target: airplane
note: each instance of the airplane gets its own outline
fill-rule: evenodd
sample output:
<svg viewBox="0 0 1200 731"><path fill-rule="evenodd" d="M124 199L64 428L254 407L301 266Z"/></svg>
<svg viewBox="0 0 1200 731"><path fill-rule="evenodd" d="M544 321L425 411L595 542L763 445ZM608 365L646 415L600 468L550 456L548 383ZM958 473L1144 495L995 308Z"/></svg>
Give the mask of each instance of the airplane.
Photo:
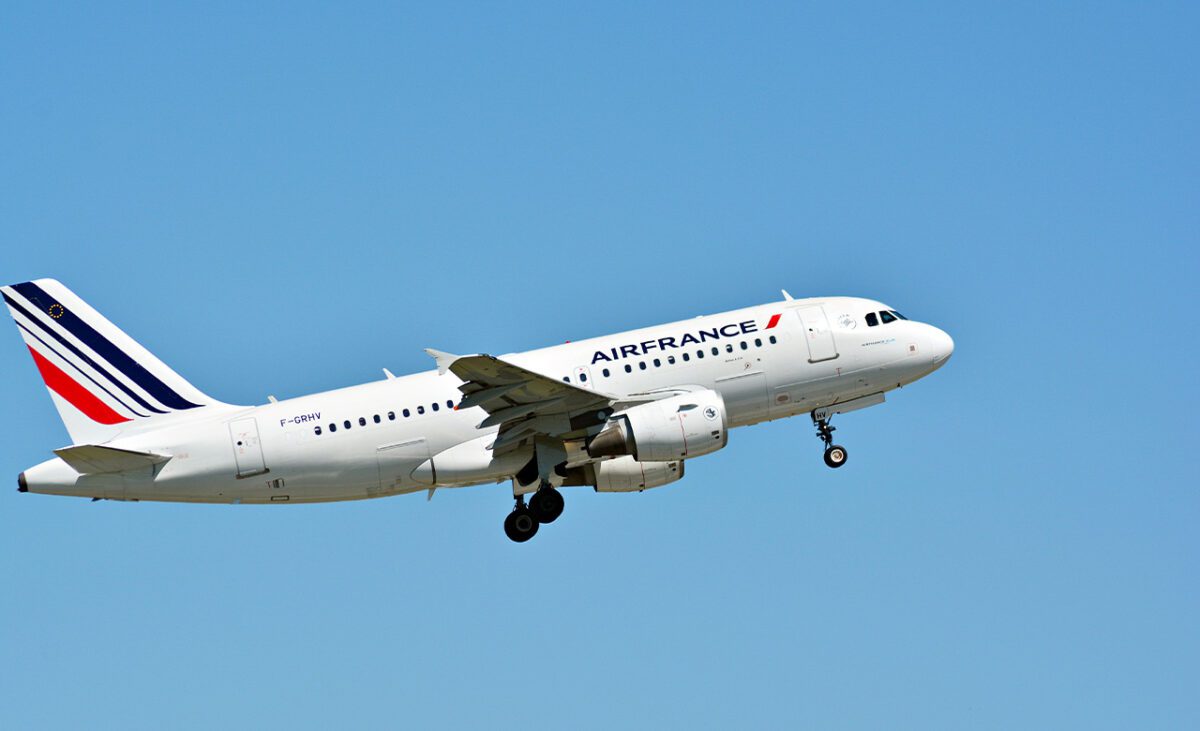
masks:
<svg viewBox="0 0 1200 731"><path fill-rule="evenodd" d="M111 500L246 504L308 503L373 498L484 484L511 483L514 506L503 522L510 540L524 543L563 513L562 487L587 486L604 493L642 491L679 481L689 461L726 447L730 428L808 414L824 447L823 460L832 469L847 464L847 449L833 442L832 416L884 403L886 394L943 367L954 351L953 339L936 326L910 320L883 302L853 297L794 298L784 290L782 301L518 353L457 355L428 348L437 368L399 378L384 368L384 380L255 406L223 404L200 391L56 280L44 279L0 287L5 300L73 443L18 476L18 491Z"/></svg>

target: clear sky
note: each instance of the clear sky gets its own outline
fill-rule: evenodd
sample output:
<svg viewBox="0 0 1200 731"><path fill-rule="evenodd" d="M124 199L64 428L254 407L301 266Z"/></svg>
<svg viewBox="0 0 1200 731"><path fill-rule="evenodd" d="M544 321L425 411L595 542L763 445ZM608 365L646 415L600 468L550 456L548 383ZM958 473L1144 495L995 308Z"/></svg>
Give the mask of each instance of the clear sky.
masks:
<svg viewBox="0 0 1200 731"><path fill-rule="evenodd" d="M56 276L209 394L248 405L429 368L425 346L457 352L507 352L770 301L779 293L867 295L949 331L958 345L950 365L874 408L835 420L851 461L833 473L806 418L735 430L726 450L690 463L684 482L635 495L568 490L565 516L526 545L510 544L500 527L512 499L504 485L322 506L252 507L127 504L17 494L14 477L68 440L14 326L0 328L1 473L10 486L0 491L0 724L6 728L567 728L1061 729L1200 728L1196 323L1200 181L1196 3L699 4L433 4L438 8L336 3L56 4L6 2L0 13L0 280Z"/></svg>

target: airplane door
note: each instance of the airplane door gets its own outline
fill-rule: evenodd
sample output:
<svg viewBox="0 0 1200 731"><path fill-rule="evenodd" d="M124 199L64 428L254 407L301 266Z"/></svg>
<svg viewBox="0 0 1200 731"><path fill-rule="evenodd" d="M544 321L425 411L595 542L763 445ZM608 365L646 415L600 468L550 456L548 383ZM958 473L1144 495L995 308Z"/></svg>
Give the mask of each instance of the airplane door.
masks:
<svg viewBox="0 0 1200 731"><path fill-rule="evenodd" d="M575 383L583 387L591 389L594 388L592 381L590 370L587 367L581 366L574 369L574 373Z"/></svg>
<svg viewBox="0 0 1200 731"><path fill-rule="evenodd" d="M268 472L263 455L257 425L255 419L251 418L231 422L229 427L237 468L237 478L243 478L261 474Z"/></svg>
<svg viewBox="0 0 1200 731"><path fill-rule="evenodd" d="M820 305L796 308L796 312L801 322L801 326L809 349L809 362L814 363L839 357L833 333L829 325L824 309Z"/></svg>
<svg viewBox="0 0 1200 731"><path fill-rule="evenodd" d="M405 492L412 492L428 486L416 482L412 476L413 471L430 458L430 451L425 438L417 438L402 442L380 446L376 451L379 474L379 482L377 487L368 489L368 497Z"/></svg>

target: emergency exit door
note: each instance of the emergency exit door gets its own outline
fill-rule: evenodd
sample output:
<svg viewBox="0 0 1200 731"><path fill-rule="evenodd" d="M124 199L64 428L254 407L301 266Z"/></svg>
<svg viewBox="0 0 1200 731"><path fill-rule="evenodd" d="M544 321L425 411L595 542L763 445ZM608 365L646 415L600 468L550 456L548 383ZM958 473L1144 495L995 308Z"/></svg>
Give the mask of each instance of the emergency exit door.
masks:
<svg viewBox="0 0 1200 731"><path fill-rule="evenodd" d="M237 468L237 478L243 478L261 474L268 472L263 455L257 427L255 419L251 418L231 422L229 427Z"/></svg>
<svg viewBox="0 0 1200 731"><path fill-rule="evenodd" d="M835 340L823 307L817 305L797 308L796 312L801 322L802 331L808 344L809 356L809 362L818 362L838 357Z"/></svg>

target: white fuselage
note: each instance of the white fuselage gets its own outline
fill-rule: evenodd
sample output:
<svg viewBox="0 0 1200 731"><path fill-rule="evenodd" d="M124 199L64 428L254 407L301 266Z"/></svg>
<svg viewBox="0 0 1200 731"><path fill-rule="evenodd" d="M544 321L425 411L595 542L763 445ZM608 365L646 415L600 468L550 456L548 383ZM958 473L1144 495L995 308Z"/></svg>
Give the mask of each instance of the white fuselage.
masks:
<svg viewBox="0 0 1200 731"><path fill-rule="evenodd" d="M497 427L478 428L486 414L481 408L458 409L461 381L451 373L430 371L252 407L212 406L150 430L120 436L105 446L171 456L164 464L121 473L81 475L59 458L29 469L23 476L31 492L119 499L199 502L288 503L360 499L443 487L506 481L522 466L513 459L491 459L487 447ZM809 413L815 409L883 393L921 378L944 363L954 345L941 329L904 319L868 327L866 315L890 309L869 299L834 297L780 302L504 356L504 360L534 372L582 387L621 396L673 389L713 389L725 400L729 427ZM801 318L815 307L824 308L823 327Z"/></svg>

